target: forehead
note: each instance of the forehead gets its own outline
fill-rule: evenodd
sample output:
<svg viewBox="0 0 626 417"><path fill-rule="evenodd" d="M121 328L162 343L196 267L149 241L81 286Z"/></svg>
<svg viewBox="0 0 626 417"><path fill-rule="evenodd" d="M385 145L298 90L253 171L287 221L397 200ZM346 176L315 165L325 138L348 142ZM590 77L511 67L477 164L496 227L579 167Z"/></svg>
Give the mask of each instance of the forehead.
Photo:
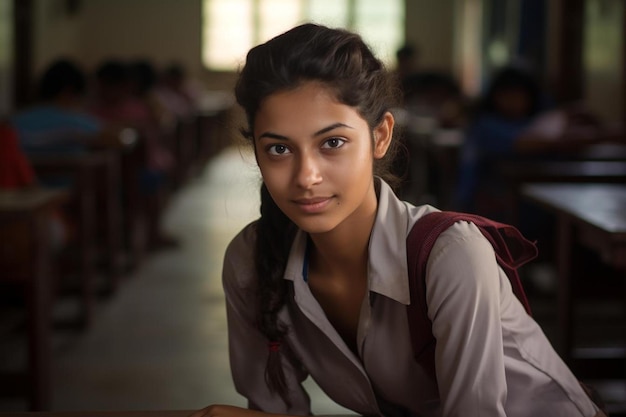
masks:
<svg viewBox="0 0 626 417"><path fill-rule="evenodd" d="M307 82L293 89L273 93L262 102L255 119L255 131L267 129L283 129L287 130L304 129L316 129L332 123L343 122L349 122L354 125L367 127L367 124L355 108L340 102L331 88L319 82Z"/></svg>
<svg viewBox="0 0 626 417"><path fill-rule="evenodd" d="M341 105L334 92L329 86L320 82L313 81L309 81L300 84L293 88L284 90L280 90L269 95L262 101L258 111L276 110L275 107L281 107L286 103L292 103L297 101L310 102L330 102L334 104Z"/></svg>

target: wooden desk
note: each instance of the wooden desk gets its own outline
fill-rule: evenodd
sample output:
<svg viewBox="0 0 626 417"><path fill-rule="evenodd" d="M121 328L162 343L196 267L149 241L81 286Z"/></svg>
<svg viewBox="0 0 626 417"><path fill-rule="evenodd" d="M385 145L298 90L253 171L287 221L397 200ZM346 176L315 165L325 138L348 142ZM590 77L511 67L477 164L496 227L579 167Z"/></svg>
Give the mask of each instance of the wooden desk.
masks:
<svg viewBox="0 0 626 417"><path fill-rule="evenodd" d="M557 292L559 344L560 353L566 362L572 363L574 346L573 339L574 334L571 279L573 272L572 246L577 242L597 252L605 262L626 275L626 185L622 184L526 184L521 191L522 197L557 215L557 244L558 294ZM625 362L626 356L622 354L620 367L626 372Z"/></svg>
<svg viewBox="0 0 626 417"><path fill-rule="evenodd" d="M603 143L588 146L576 152L570 153L566 155L567 159L572 160L603 161L626 161L626 143Z"/></svg>
<svg viewBox="0 0 626 417"><path fill-rule="evenodd" d="M25 285L28 323L28 368L26 384L31 409L36 410L47 409L50 405L50 400L51 298L51 254L49 230L49 220L51 213L67 200L69 193L63 190L32 189L23 191L0 191L0 254L0 258L10 263L21 262L17 268L6 267L0 276L0 280ZM16 385L17 381L11 380L10 385Z"/></svg>
<svg viewBox="0 0 626 417"><path fill-rule="evenodd" d="M0 417L188 417L199 410L153 410L151 411L69 411L39 412L26 412L8 413L0 412ZM316 417L359 417L355 414L343 414L341 415L319 415Z"/></svg>
<svg viewBox="0 0 626 417"><path fill-rule="evenodd" d="M506 161L499 164L498 170L506 179L515 184L520 184L526 182L560 182L613 183L626 183L626 161L534 161L521 161Z"/></svg>
<svg viewBox="0 0 626 417"><path fill-rule="evenodd" d="M0 417L188 417L198 410L169 410L167 411L94 411L48 412L28 412L6 413L0 412Z"/></svg>
<svg viewBox="0 0 626 417"><path fill-rule="evenodd" d="M89 324L93 316L95 291L94 284L96 261L99 246L98 237L99 219L103 220L101 225L104 238L104 255L110 278L109 283L111 291L117 287L122 271L122 237L120 181L120 156L113 151L94 151L74 155L50 154L29 156L39 178L68 177L72 182L73 198L77 208L78 242L78 250L80 266L83 311L82 318L85 324Z"/></svg>
<svg viewBox="0 0 626 417"><path fill-rule="evenodd" d="M521 198L521 187L527 183L613 183L622 184L626 183L626 161L571 161L533 160L527 161L517 160L499 162L497 171L508 185L507 196L503 201L507 205L510 218L505 222L519 224L519 210Z"/></svg>

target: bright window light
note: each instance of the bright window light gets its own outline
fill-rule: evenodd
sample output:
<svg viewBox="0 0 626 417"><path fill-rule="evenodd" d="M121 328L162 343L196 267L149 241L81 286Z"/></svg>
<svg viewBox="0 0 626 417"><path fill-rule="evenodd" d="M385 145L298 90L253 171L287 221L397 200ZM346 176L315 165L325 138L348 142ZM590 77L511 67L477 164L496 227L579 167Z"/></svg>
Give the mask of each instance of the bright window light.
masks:
<svg viewBox="0 0 626 417"><path fill-rule="evenodd" d="M395 51L403 44L405 21L405 0L211 0L203 0L203 40L202 60L207 69L217 71L234 71L244 62L247 51L254 46L264 42L298 24L309 21L335 27L342 27L358 32L382 60L390 66L395 58Z"/></svg>

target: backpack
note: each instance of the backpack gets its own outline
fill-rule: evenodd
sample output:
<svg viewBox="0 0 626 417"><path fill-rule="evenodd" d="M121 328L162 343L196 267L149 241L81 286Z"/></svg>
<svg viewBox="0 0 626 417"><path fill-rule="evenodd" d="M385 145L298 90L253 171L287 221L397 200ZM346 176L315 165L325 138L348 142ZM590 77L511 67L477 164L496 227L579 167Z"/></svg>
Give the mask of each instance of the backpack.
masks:
<svg viewBox="0 0 626 417"><path fill-rule="evenodd" d="M536 245L527 239L513 226L505 224L477 215L449 211L430 212L420 218L414 225L407 238L407 253L410 297L411 302L407 307L408 322L414 358L426 371L432 379L436 381L435 364L435 351L436 341L432 333L432 323L428 317L425 286L426 266L429 255L436 240L441 233L458 221L467 221L475 224L494 249L498 265L503 269L511 284L513 292L521 302L528 314L532 316L530 307L518 274L518 268L535 258L539 254ZM604 400L593 387L579 381L584 391L603 413L608 416Z"/></svg>
<svg viewBox="0 0 626 417"><path fill-rule="evenodd" d="M415 223L407 238L407 252L410 298L411 302L407 307L408 320L414 357L417 362L422 365L431 377L435 380L435 362L434 358L436 341L432 333L432 325L427 313L426 290L425 286L426 264L433 245L441 233L458 221L468 221L474 223L492 245L495 251L498 264L505 272L511 283L513 291L524 307L527 313L531 314L530 307L518 274L517 269L537 256L538 252L535 244L526 239L515 227L488 219L477 215L447 211L427 213Z"/></svg>

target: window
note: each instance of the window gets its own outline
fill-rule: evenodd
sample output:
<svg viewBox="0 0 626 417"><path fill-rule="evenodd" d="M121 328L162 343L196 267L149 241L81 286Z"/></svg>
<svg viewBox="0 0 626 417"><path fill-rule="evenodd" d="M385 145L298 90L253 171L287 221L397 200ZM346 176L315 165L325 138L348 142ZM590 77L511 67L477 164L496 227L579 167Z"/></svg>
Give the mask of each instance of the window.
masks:
<svg viewBox="0 0 626 417"><path fill-rule="evenodd" d="M211 70L222 71L234 71L242 64L249 49L302 22L310 21L334 27L342 27L359 32L380 58L390 65L395 58L395 52L404 41L404 0L207 0L203 0L203 46L202 57L204 65Z"/></svg>

